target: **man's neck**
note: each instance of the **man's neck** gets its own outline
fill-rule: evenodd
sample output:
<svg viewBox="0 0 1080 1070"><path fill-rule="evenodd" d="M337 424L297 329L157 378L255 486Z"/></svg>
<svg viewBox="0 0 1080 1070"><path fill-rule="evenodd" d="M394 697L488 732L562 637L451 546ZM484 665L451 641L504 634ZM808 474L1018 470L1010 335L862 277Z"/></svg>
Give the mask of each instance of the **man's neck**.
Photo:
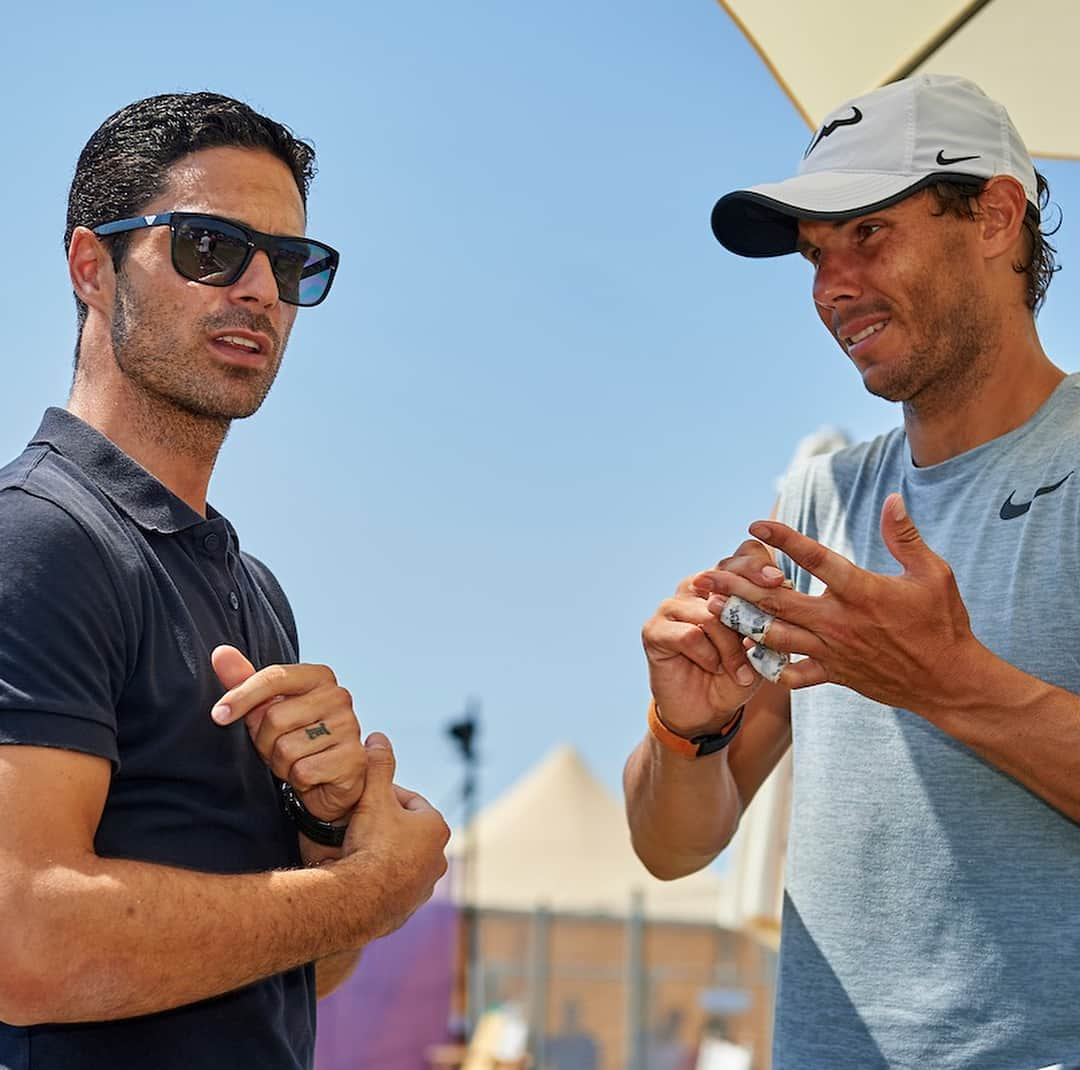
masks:
<svg viewBox="0 0 1080 1070"><path fill-rule="evenodd" d="M905 428L914 463L921 468L937 464L999 437L1023 425L1045 402L1066 375L1051 362L1043 350L1032 325L1030 330L1007 338L998 352L986 355L985 361L973 369L966 381L952 384L932 396L930 389L903 404Z"/></svg>
<svg viewBox="0 0 1080 1070"><path fill-rule="evenodd" d="M200 515L205 516L208 485L216 459L229 427L229 422L202 418L178 409L164 399L148 395L121 379L112 381L109 390L92 389L77 378L67 405L68 410L102 433Z"/></svg>

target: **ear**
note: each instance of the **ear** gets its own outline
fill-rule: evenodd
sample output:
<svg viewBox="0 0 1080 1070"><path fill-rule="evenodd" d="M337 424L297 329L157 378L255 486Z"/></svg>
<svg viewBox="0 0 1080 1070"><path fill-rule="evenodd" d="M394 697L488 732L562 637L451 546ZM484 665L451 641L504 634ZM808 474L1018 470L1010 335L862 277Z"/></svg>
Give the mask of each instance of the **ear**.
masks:
<svg viewBox="0 0 1080 1070"><path fill-rule="evenodd" d="M1010 263L1015 259L1015 248L1022 238L1024 218L1027 206L1026 195L1021 184L1012 177L999 175L990 179L978 197L978 223L983 255L989 260L1013 253Z"/></svg>
<svg viewBox="0 0 1080 1070"><path fill-rule="evenodd" d="M110 316L115 292L115 275L111 257L100 239L88 228L80 226L74 229L69 246L68 255L69 273L75 295L91 308Z"/></svg>

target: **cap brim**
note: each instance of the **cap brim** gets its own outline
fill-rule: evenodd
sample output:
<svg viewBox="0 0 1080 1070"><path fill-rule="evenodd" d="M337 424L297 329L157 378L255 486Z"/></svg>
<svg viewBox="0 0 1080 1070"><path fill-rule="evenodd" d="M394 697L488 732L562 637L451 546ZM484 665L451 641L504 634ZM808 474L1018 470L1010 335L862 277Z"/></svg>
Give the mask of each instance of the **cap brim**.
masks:
<svg viewBox="0 0 1080 1070"><path fill-rule="evenodd" d="M760 185L726 194L714 206L711 219L713 233L720 243L736 254L749 257L766 257L782 255L796 251L799 219L838 220L852 218L892 205L942 177L957 178L957 173L943 174L939 172L921 176L850 172L829 172L796 176L783 182Z"/></svg>

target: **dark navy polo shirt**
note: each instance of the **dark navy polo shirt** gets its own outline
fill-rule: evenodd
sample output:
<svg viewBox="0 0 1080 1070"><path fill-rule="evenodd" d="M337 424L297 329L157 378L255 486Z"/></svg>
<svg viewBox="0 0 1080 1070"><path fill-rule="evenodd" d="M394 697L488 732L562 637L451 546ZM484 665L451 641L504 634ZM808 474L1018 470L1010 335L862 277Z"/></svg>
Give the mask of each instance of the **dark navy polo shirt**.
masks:
<svg viewBox="0 0 1080 1070"><path fill-rule="evenodd" d="M241 649L256 667L297 661L296 625L283 592L266 566L241 551L233 527L211 507L204 519L99 432L64 410L51 408L24 453L0 471L0 744L40 744L98 755L112 762L113 775L94 845L98 854L217 873L257 872L300 865L296 830L282 812L271 773L256 753L242 722L222 729L208 714L223 692L209 661L213 648L225 642ZM312 1065L315 1012L314 969L309 965L204 1002L141 1018L83 1025L12 1027L0 1023L0 1067L21 1070L112 1070L125 1067L288 1070Z"/></svg>

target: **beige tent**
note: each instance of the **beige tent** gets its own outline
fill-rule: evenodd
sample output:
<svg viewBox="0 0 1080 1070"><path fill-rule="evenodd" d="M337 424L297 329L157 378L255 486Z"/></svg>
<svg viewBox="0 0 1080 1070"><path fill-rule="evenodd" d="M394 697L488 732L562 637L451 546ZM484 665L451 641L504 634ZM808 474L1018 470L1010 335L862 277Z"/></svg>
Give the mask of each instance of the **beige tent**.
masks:
<svg viewBox="0 0 1080 1070"><path fill-rule="evenodd" d="M622 803L592 775L575 749L567 745L559 747L514 786L477 816L472 830L476 837L476 868L469 881L472 903L480 908L531 911L541 906L555 913L603 914L623 918L630 913L635 894L640 893L644 916L654 920L703 922L734 927L730 882L708 870L671 883L652 877L633 853ZM467 834L455 832L448 854L461 860ZM467 892L459 883L454 895L461 900Z"/></svg>
<svg viewBox="0 0 1080 1070"><path fill-rule="evenodd" d="M750 40L810 127L816 127L827 113L847 99L884 84L920 72L960 74L978 83L986 93L1004 103L1033 156L1080 158L1080 111L1075 106L1078 92L1076 54L1080 39L1080 0L867 0L857 3L845 0L718 0Z"/></svg>

